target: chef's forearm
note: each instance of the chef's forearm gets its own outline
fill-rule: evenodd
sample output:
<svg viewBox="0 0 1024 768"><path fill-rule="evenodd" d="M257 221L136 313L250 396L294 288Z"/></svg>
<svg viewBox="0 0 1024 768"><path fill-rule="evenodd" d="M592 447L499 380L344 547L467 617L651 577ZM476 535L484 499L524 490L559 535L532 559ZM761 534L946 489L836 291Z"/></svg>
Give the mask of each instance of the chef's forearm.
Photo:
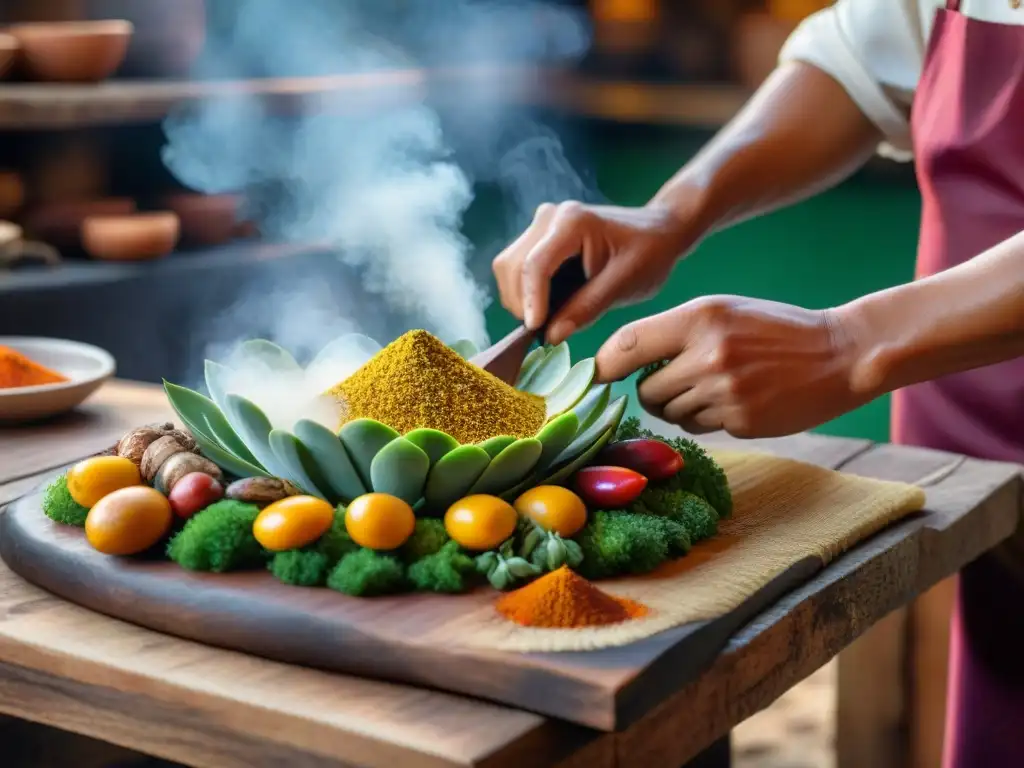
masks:
<svg viewBox="0 0 1024 768"><path fill-rule="evenodd" d="M697 220L698 228L706 232L802 199L837 183L863 164L877 146L881 135L836 81L817 68L800 62L782 65L755 94L740 113L659 191L651 203L679 210L682 219Z"/></svg>
<svg viewBox="0 0 1024 768"><path fill-rule="evenodd" d="M838 329L857 351L850 386L862 394L877 395L938 377L1008 360L1024 355L1024 231L970 261L925 279L869 295L837 309Z"/></svg>

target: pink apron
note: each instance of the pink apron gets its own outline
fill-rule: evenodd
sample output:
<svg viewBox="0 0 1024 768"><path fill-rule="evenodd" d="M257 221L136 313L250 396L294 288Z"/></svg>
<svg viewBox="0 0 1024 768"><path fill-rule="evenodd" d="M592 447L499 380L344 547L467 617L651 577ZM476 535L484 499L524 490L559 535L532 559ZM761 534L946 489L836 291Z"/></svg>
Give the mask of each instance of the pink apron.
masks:
<svg viewBox="0 0 1024 768"><path fill-rule="evenodd" d="M957 265L1024 230L1024 27L970 19L959 13L959 0L948 0L945 10L938 10L910 117L918 178L923 200L917 276L924 277ZM1024 767L1024 585L1005 555L1005 551L984 555L961 571L953 624L944 765L948 768ZM930 447L983 458L1024 463L1024 358L911 387L894 394L894 442Z"/></svg>

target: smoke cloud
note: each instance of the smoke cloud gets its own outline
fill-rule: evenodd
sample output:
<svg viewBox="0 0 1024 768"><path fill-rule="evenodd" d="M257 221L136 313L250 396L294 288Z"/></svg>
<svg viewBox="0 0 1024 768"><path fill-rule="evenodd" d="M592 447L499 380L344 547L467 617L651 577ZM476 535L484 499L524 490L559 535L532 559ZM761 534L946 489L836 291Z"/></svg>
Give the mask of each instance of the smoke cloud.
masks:
<svg viewBox="0 0 1024 768"><path fill-rule="evenodd" d="M364 315L372 305L409 327L424 327L449 342L466 337L483 346L488 340L483 313L491 298L471 269L472 246L460 231L478 181L498 183L511 203L510 226L523 227L541 201L586 197L589 191L566 158L557 135L514 109L504 95L523 85L497 67L494 76L458 91L443 115L421 99L412 80L407 96L382 106L361 108L356 102L374 94L331 96L332 106L352 107L281 116L258 97L212 100L173 112L165 122L164 163L183 185L205 193L241 192L265 237L281 241L329 243L350 276L349 289L365 298L358 311L336 305L329 291L316 289L317 274L290 288L248 280L245 294L227 308L203 344L202 355L224 359L236 342L258 335L275 340L298 354L310 354L344 331L379 332L381 320ZM304 77L482 64L567 63L585 53L589 33L580 15L569 8L540 3L475 0L300 0L218 0L211 4L207 48L194 73L197 78ZM268 296L278 310L267 316ZM324 275L338 275L336 262Z"/></svg>

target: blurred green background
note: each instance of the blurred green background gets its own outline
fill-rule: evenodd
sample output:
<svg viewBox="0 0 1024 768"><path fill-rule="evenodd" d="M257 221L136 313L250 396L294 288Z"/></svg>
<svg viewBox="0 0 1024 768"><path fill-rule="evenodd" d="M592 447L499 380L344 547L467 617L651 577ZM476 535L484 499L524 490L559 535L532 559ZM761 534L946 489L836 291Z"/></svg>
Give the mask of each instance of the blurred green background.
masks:
<svg viewBox="0 0 1024 768"><path fill-rule="evenodd" d="M614 312L571 340L574 358L591 355L618 326L638 317L657 312L702 294L729 293L760 297L816 308L838 304L864 294L912 279L921 200L912 179L904 171L883 166L881 171L864 171L829 192L780 212L749 221L709 238L692 256L678 266L660 296L642 305ZM677 168L686 162L705 137L682 131L600 134L590 139L590 152L600 191L614 203L643 204ZM888 441L889 397L884 397L821 427L818 431L829 434ZM488 327L494 339L514 327L510 318L496 302L488 311Z"/></svg>

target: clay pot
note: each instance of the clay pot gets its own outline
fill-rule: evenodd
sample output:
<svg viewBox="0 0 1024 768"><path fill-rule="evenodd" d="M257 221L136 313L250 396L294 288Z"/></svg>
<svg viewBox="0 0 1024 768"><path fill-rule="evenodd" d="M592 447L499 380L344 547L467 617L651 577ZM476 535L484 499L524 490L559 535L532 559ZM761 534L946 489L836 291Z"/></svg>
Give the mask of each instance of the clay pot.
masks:
<svg viewBox="0 0 1024 768"><path fill-rule="evenodd" d="M96 217L129 216L137 210L135 201L127 198L111 198L106 199L53 203L39 206L29 211L22 219L25 229L33 236L62 249L76 246L80 243L83 224L87 219Z"/></svg>
<svg viewBox="0 0 1024 768"><path fill-rule="evenodd" d="M30 23L12 25L7 31L17 39L21 47L21 69L29 79L49 82L99 82L111 76L123 62L133 30L132 23L122 20L101 21Z"/></svg>
<svg viewBox="0 0 1024 768"><path fill-rule="evenodd" d="M178 215L181 225L181 239L184 244L207 247L227 242L233 238L238 228L237 216L240 204L239 197L232 195L208 195L185 193L166 196L162 202L162 206Z"/></svg>
<svg viewBox="0 0 1024 768"><path fill-rule="evenodd" d="M104 142L94 136L56 134L40 134L33 142L24 161L25 188L32 204L41 204L70 201L85 201L103 198L108 194L110 163L108 148Z"/></svg>
<svg viewBox="0 0 1024 768"><path fill-rule="evenodd" d="M23 206L25 191L21 177L17 173L10 171L0 171L0 218L7 218L14 215Z"/></svg>
<svg viewBox="0 0 1024 768"><path fill-rule="evenodd" d="M129 77L184 77L204 48L206 40L206 9L204 0L148 0L143 3L138 0L87 0L84 11L92 18L106 17L129 19L136 29L120 74Z"/></svg>
<svg viewBox="0 0 1024 768"><path fill-rule="evenodd" d="M0 33L0 78L3 78L12 68L17 58L20 51L20 44L17 38L11 35L4 33Z"/></svg>
<svg viewBox="0 0 1024 768"><path fill-rule="evenodd" d="M180 223L177 215L172 212L137 213L129 216L99 216L86 219L82 228L82 245L87 253L97 259L116 261L134 261L160 258L170 254L178 243L180 232Z"/></svg>

